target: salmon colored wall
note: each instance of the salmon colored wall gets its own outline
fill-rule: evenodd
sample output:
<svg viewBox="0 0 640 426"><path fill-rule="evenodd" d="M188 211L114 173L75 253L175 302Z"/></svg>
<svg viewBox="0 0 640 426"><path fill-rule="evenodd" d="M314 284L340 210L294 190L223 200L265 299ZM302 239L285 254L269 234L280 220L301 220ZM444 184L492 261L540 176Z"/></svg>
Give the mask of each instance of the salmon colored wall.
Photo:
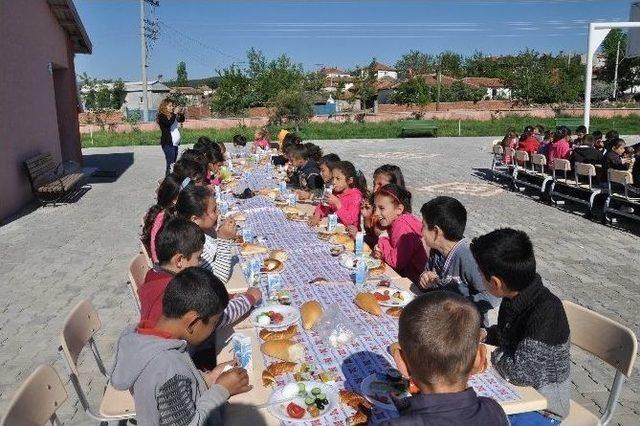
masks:
<svg viewBox="0 0 640 426"><path fill-rule="evenodd" d="M0 125L0 184L3 188L0 194L0 219L16 212L32 198L29 182L22 165L23 160L39 153L51 153L57 162L63 160L58 128L53 76L48 72L47 65L50 61L57 67L69 68L65 82L60 82L61 94L71 88L68 78L73 80L73 94L62 95L61 104L75 97L75 78L72 67L73 57L69 48L69 38L56 19L45 0L0 1L0 29L3 49L0 64L0 100L3 119ZM70 138L65 143L65 156L76 157L78 148L71 150L73 132L66 130L64 136ZM68 107L63 119L67 121L70 117ZM75 145L79 143L76 135Z"/></svg>

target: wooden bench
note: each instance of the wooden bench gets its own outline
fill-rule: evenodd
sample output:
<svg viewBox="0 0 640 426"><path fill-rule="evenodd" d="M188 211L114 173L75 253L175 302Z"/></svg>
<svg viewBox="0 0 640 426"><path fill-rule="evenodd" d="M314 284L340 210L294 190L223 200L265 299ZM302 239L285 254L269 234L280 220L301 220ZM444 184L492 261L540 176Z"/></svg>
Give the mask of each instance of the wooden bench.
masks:
<svg viewBox="0 0 640 426"><path fill-rule="evenodd" d="M437 132L438 128L437 124L433 121L423 120L407 120L402 122L401 133L401 137L412 136L431 135L437 138Z"/></svg>
<svg viewBox="0 0 640 426"><path fill-rule="evenodd" d="M25 161L24 163L32 188L34 194L42 204L49 202L56 203L65 195L71 192L85 178L85 174L80 171L65 171L62 163L56 165L51 154L40 154Z"/></svg>
<svg viewBox="0 0 640 426"><path fill-rule="evenodd" d="M583 125L583 119L579 117L557 117L559 118L555 118L555 123L556 127L565 126L569 128L573 131L577 127L581 125Z"/></svg>

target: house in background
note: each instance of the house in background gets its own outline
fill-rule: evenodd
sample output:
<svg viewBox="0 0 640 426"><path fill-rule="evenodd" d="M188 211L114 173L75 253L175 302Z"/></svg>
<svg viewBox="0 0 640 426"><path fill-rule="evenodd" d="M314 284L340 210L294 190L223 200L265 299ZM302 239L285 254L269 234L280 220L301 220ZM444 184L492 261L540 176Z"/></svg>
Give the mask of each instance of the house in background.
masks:
<svg viewBox="0 0 640 426"><path fill-rule="evenodd" d="M197 87L183 86L170 87L170 95L173 97L183 97L185 101L187 106L202 106L207 104L209 99L213 95L213 90L205 85Z"/></svg>
<svg viewBox="0 0 640 426"><path fill-rule="evenodd" d="M28 1L0 1L0 26L2 30L2 59L0 63L0 100L5 117L0 128L0 143L2 150L0 157L0 178L3 188L0 198L0 219L5 218L18 211L33 198L29 181L23 166L24 161L38 154L51 154L55 161L82 161L78 117L79 102L75 76L74 58L76 53L90 54L93 50L91 42L75 7L71 0L32 0Z"/></svg>
<svg viewBox="0 0 640 426"><path fill-rule="evenodd" d="M478 87L486 89L486 94L484 99L511 99L511 91L502 80L498 78L480 77L466 77L462 79L462 81L472 87Z"/></svg>
<svg viewBox="0 0 640 426"><path fill-rule="evenodd" d="M375 82L374 86L377 92L377 96L376 101L380 104L384 104L391 103L391 98L397 88L401 83L401 82L397 80L390 77L383 77Z"/></svg>
<svg viewBox="0 0 640 426"><path fill-rule="evenodd" d="M321 90L330 93L335 93L339 87L342 87L342 91L343 93L347 91L354 86L354 77L348 73L344 71L337 68L322 68L319 72L324 78L324 85Z"/></svg>
<svg viewBox="0 0 640 426"><path fill-rule="evenodd" d="M160 103L170 94L170 88L158 80L147 81L147 91L149 115L149 121L154 121L156 117ZM135 82L125 82L125 88L126 94L125 101L123 105L125 109L127 117L138 110L142 114L143 106L143 85L141 81L137 81Z"/></svg>
<svg viewBox="0 0 640 426"><path fill-rule="evenodd" d="M379 62L375 62L372 68L376 75L376 79L381 79L387 77L394 79L398 78L397 70L387 65L383 64Z"/></svg>

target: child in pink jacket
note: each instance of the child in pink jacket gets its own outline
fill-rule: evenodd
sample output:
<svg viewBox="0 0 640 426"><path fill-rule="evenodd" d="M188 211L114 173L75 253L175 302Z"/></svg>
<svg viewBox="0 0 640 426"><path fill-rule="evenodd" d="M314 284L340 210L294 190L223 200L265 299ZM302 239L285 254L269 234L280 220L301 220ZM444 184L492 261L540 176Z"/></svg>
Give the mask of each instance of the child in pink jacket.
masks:
<svg viewBox="0 0 640 426"><path fill-rule="evenodd" d="M549 169L553 171L554 163L556 158L561 159L569 159L571 154L571 148L565 136L562 132L558 131L554 135L554 141L549 145L547 152L547 161Z"/></svg>
<svg viewBox="0 0 640 426"><path fill-rule="evenodd" d="M255 132L255 139L251 148L252 153L256 153L258 149L266 150L270 150L270 144L268 131L265 129L261 129Z"/></svg>
<svg viewBox="0 0 640 426"><path fill-rule="evenodd" d="M309 220L309 226L316 226L323 218L332 213L336 213L339 222L345 225L345 227L352 226L358 227L360 222L360 208L363 196L366 192L366 179L361 171L357 171L352 163L347 161L339 161L332 170L333 180L333 194L329 195L325 201L327 205L320 204L316 208L314 214Z"/></svg>
<svg viewBox="0 0 640 426"><path fill-rule="evenodd" d="M420 276L424 269L427 259L426 249L422 241L422 222L416 217L411 214L411 193L404 188L394 184L388 184L378 190L374 195L376 212L381 226L388 227L387 236L381 235L374 250L374 255L384 261L402 276L408 278L414 283L418 283Z"/></svg>

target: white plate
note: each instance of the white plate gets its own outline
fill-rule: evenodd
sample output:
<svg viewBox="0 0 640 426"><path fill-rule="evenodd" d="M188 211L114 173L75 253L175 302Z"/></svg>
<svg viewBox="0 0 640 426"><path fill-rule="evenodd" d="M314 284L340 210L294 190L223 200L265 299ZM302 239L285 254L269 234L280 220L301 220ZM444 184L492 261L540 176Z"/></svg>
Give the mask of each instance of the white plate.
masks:
<svg viewBox="0 0 640 426"><path fill-rule="evenodd" d="M381 306L388 307L404 307L415 298L414 294L408 291L395 288L391 287L378 287L373 293L384 293L385 291L389 291L389 294L392 295L397 292L401 293L404 299L403 301L396 301L392 298L386 301L382 301L378 300L378 302Z"/></svg>
<svg viewBox="0 0 640 426"><path fill-rule="evenodd" d="M355 270L354 262L357 257L352 253L343 253L339 258L341 265L351 270ZM369 269L373 269L379 267L381 264L381 260L377 259L367 256L363 257Z"/></svg>
<svg viewBox="0 0 640 426"><path fill-rule="evenodd" d="M258 328L275 329L284 329L296 323L300 318L300 313L299 309L290 306L282 305L273 305L255 309L251 315L251 321L254 326ZM258 324L257 319L258 316L269 311L277 312L283 315L283 321L278 324L271 324L264 326Z"/></svg>
<svg viewBox="0 0 640 426"><path fill-rule="evenodd" d="M386 395L389 399L389 403L384 403L370 396L371 391L370 390L371 384L375 381L386 381L380 378L384 375L379 375L375 373L368 376L362 381L361 386L361 392L364 397L370 402L381 409L395 411L396 408L388 394ZM407 391L404 396L411 396Z"/></svg>
<svg viewBox="0 0 640 426"><path fill-rule="evenodd" d="M291 418L287 413L287 407L292 401L306 410L306 405L303 397L298 397L289 402L273 405L269 409L272 415L281 420L288 423L303 423L317 420L327 415L338 406L339 398L338 391L333 387L325 383L312 381L298 382L296 383L304 383L308 393L313 387L318 387L326 396L329 403L321 412L319 416L314 418L307 412L303 418L299 419ZM274 390L268 401L277 401L285 398L282 394L285 387L281 387Z"/></svg>

